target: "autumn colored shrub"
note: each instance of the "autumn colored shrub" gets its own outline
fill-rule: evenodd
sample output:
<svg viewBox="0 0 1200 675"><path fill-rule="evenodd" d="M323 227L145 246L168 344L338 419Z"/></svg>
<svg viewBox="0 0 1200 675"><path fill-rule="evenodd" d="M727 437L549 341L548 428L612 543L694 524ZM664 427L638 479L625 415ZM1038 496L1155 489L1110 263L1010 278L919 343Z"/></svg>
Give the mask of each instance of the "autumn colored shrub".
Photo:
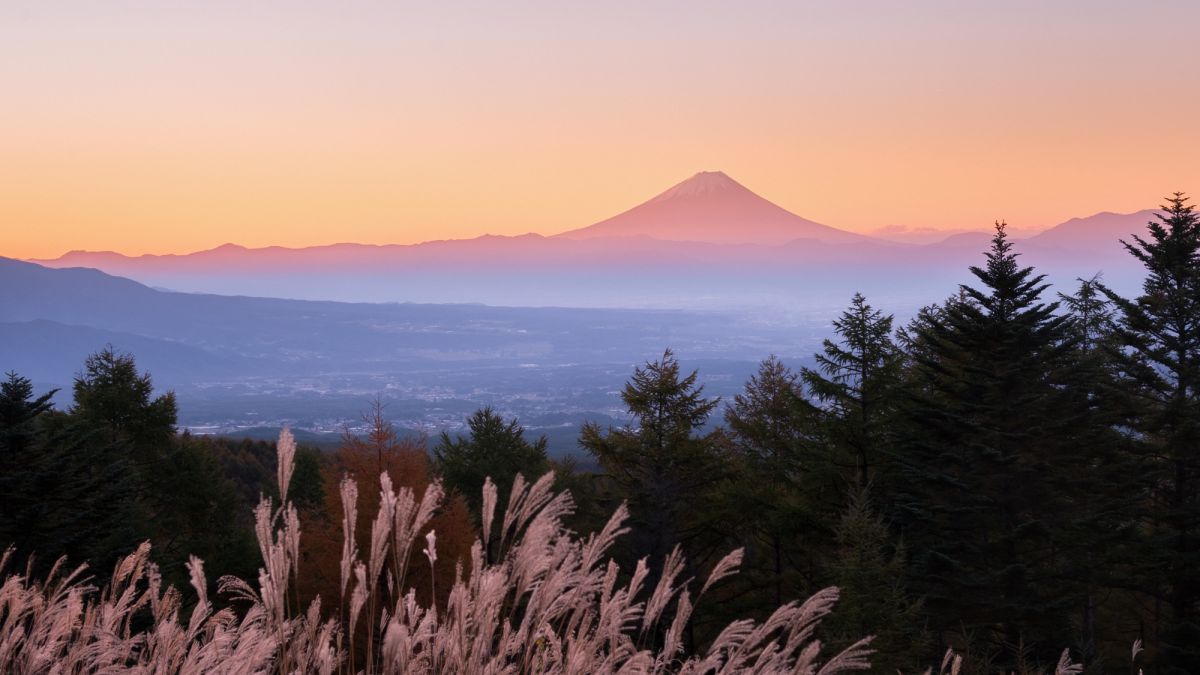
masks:
<svg viewBox="0 0 1200 675"><path fill-rule="evenodd" d="M369 431L363 436L346 433L338 449L322 469L322 484L327 486L321 507L303 513L307 522L305 537L301 540L300 553L305 572L299 580L301 600L307 603L318 597L329 598L340 597L344 544L344 524L348 493L339 487L348 479L356 486L352 494L356 506L352 530L355 534L353 546L362 551L370 550L373 518L381 506L381 493L374 490L358 490L357 485L377 485L380 475L387 474L395 489L408 489L419 502L433 484L424 439L400 436L384 415L377 401L363 417ZM431 571L429 564L418 564L423 558L419 550L409 550L407 560L387 560L385 566L396 578L401 567L406 570L408 585L416 589L418 600L427 605L432 587L438 589L438 604L444 606L455 577L455 562L468 557L472 543L478 536L462 497L442 494L438 506L426 528L436 531L441 555ZM401 554L398 550L388 550L391 557ZM415 533L418 538L425 536L426 531Z"/></svg>

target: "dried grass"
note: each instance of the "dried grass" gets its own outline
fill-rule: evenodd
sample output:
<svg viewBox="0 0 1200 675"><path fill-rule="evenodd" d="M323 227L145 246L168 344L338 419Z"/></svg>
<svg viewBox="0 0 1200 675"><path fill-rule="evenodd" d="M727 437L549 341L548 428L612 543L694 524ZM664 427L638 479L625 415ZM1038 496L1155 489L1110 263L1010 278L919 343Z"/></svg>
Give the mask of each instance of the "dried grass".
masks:
<svg viewBox="0 0 1200 675"><path fill-rule="evenodd" d="M213 612L202 561L194 557L187 564L194 598L186 620L181 592L162 585L147 543L119 562L103 591L85 581L86 566L67 572L58 565L44 581L8 571L9 554L0 559L0 573L7 573L0 588L0 673L344 673L788 673L827 674L868 668L869 637L821 663L814 631L836 602L837 589L826 589L804 602L784 604L762 625L746 620L731 623L704 653L684 654L683 634L695 604L713 584L736 572L742 552L731 553L715 567L694 599L679 550L672 553L648 597L644 584L650 573L645 560L639 561L625 586L618 586L619 567L605 555L616 538L626 532L627 509L619 507L602 531L578 540L561 523L573 506L569 493L554 494L549 474L531 484L518 476L502 518L496 519L496 490L489 480L483 489L483 530L467 561L461 561L445 606L421 606L405 582L407 560L421 537L429 564L437 559L436 536L428 526L445 495L435 484L418 500L409 488L394 489L387 473L380 476L381 506L373 522L367 560L361 560L353 539L358 487L348 479L339 486L344 508L340 605L333 618L324 618L320 599L301 609L287 594L299 575L300 521L287 497L294 446L286 430L280 437L279 505L264 497L255 511L256 532L263 561L256 585L231 576L220 579L219 591L243 605ZM365 621L365 644L354 644L359 621ZM957 671L958 663L949 656L943 670ZM1065 660L1057 672L1073 673ZM489 544L497 544L494 555L484 555Z"/></svg>

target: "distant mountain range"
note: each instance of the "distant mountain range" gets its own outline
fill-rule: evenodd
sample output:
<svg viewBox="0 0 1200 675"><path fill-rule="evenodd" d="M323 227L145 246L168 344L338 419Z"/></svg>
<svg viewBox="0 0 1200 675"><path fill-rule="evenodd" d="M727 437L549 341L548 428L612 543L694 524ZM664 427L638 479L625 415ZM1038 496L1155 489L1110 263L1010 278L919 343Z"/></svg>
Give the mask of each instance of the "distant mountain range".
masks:
<svg viewBox="0 0 1200 675"><path fill-rule="evenodd" d="M145 357L174 380L332 372L370 372L437 368L446 365L491 365L635 362L672 345L693 344L698 355L709 351L751 359L780 348L731 329L727 316L662 310L491 307L477 304L379 304L327 302L167 292L89 268L56 269L0 257L0 372L12 368L57 382L68 381L85 356L108 343Z"/></svg>
<svg viewBox="0 0 1200 675"><path fill-rule="evenodd" d="M171 290L339 301L480 302L500 305L642 307L741 307L759 305L796 309L841 305L856 290L905 307L933 302L952 292L958 282L967 281L966 266L978 262L991 234L967 231L923 246L839 230L796 215L757 195L720 171L700 173L631 209L590 226L556 235L491 236L408 245L339 244L302 248L271 247L251 249L231 244L191 254L126 256L117 253L73 251L55 259L34 261L50 267L89 267ZM1061 284L1102 271L1113 286L1133 288L1141 271L1117 240L1144 231L1153 209L1129 214L1102 213L1065 222L1017 243L1025 258Z"/></svg>

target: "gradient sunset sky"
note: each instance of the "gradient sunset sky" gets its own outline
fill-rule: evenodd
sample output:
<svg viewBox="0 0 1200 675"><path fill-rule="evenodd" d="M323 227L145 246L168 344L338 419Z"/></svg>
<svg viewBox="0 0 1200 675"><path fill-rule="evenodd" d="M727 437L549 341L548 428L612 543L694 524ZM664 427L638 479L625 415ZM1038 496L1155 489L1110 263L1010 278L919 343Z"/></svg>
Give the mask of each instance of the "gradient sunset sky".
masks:
<svg viewBox="0 0 1200 675"><path fill-rule="evenodd" d="M4 1L0 8L0 256L53 257L71 249L115 250L130 254L194 251L224 244L300 246L338 242L402 243L485 234L556 233L607 218L702 170L723 170L759 194L809 219L857 231L888 225L982 228L1000 217L1017 226L1045 226L1102 210L1131 211L1155 206L1171 190L1200 192L1200 1L1120 2L750 2L228 2Z"/></svg>

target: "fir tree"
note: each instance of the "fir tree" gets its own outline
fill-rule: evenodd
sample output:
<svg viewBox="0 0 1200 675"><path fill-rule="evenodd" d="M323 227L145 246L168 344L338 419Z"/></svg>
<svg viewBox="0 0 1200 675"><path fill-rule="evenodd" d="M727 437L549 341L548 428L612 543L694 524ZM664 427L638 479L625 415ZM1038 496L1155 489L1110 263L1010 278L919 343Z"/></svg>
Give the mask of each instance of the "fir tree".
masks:
<svg viewBox="0 0 1200 675"><path fill-rule="evenodd" d="M85 562L106 566L133 550L141 522L133 508L131 495L136 492L136 482L118 447L75 418L51 410L53 391L35 397L29 380L10 372L0 389L0 549L14 544L21 559L34 558L34 570L46 570L62 555L73 565Z"/></svg>
<svg viewBox="0 0 1200 675"><path fill-rule="evenodd" d="M1135 393L1139 412L1135 425L1153 469L1151 480L1154 487L1148 547L1160 555L1154 567L1162 571L1160 586L1152 593L1166 603L1170 611L1161 638L1163 668L1169 673L1200 673L1200 219L1182 193L1177 193L1162 207L1163 213L1149 223L1147 237L1134 235L1131 242L1122 241L1127 251L1145 266L1147 273L1140 296L1130 301L1105 288L1107 296L1119 308L1118 333L1121 348L1115 355L1129 385Z"/></svg>
<svg viewBox="0 0 1200 675"><path fill-rule="evenodd" d="M1058 493L1071 497L1059 521L1062 532L1062 584L1077 597L1078 607L1071 613L1078 628L1072 646L1083 662L1098 671L1103 669L1103 642L1122 640L1112 629L1128 617L1128 608L1113 601L1116 591L1147 581L1144 569L1139 569L1146 549L1137 529L1138 515L1148 489L1146 461L1139 456L1127 432L1134 420L1129 394L1118 379L1119 366L1113 357L1117 334L1112 303L1106 297L1098 275L1080 280L1073 294L1057 294L1064 307L1075 346L1064 366L1057 371L1056 383L1067 403L1063 409L1072 413L1072 424L1066 427L1061 453L1077 470L1053 473Z"/></svg>
<svg viewBox="0 0 1200 675"><path fill-rule="evenodd" d="M29 493L33 486L28 475L29 464L32 460L32 450L37 438L39 417L53 409L52 399L57 390L53 390L35 397L32 382L14 372L9 372L0 384L0 514L14 514L19 505L35 497ZM6 543L5 538L11 540L13 533L0 532L0 547Z"/></svg>
<svg viewBox="0 0 1200 675"><path fill-rule="evenodd" d="M1088 279L1078 279L1078 287L1073 294L1058 293L1059 300L1072 318L1079 348L1084 353L1099 357L1104 355L1104 347L1111 345L1116 331L1114 320L1113 304L1105 295L1100 273Z"/></svg>
<svg viewBox="0 0 1200 675"><path fill-rule="evenodd" d="M551 468L546 452L547 440L543 435L530 443L524 436L524 430L517 419L506 420L489 406L478 410L467 420L469 435L452 438L447 432L443 432L432 452L435 471L441 476L447 489L452 490L463 496L478 523L481 506L481 492L486 478L490 477L497 487L500 495L506 500L516 475L521 474L528 480L535 480ZM498 508L502 512L506 505L502 501Z"/></svg>
<svg viewBox="0 0 1200 675"><path fill-rule="evenodd" d="M584 424L579 443L594 456L612 483L617 496L629 501L633 530L630 539L635 557L650 556L652 565L664 559L676 542L682 543L692 563L701 562L694 543L708 528L706 502L711 487L724 478L726 464L724 436L719 432L700 432L720 400L705 398L702 386L696 385L697 371L682 377L679 363L668 348L661 359L636 368L621 396L632 418L630 425L605 431L593 423Z"/></svg>
<svg viewBox="0 0 1200 675"><path fill-rule="evenodd" d="M1076 423L1056 385L1056 376L1074 345L1068 329L1070 319L1055 315L1057 303L1044 304L1038 300L1047 287L1042 276L1019 264L1003 225L998 222L985 267L970 268L983 287L962 286L962 298L925 317L906 411L896 516L912 546L915 589L926 596L931 619L945 642L954 643L958 629L985 631L999 649L1036 640L1037 655L1052 659L1064 638L1062 628L1063 614L1070 604L1057 581L1058 524L1070 496L1057 493L1053 475L1074 470L1061 440L1070 436L1067 425Z"/></svg>

